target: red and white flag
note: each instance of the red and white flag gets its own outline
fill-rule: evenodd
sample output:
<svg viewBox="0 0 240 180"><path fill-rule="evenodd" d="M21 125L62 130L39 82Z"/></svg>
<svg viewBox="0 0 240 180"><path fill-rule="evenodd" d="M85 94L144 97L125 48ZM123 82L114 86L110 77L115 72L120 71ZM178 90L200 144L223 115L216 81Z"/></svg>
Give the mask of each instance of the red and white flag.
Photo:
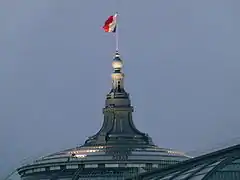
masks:
<svg viewBox="0 0 240 180"><path fill-rule="evenodd" d="M111 16L106 20L104 25L103 28L105 32L111 32L115 33L116 32L117 24L117 12L116 14Z"/></svg>

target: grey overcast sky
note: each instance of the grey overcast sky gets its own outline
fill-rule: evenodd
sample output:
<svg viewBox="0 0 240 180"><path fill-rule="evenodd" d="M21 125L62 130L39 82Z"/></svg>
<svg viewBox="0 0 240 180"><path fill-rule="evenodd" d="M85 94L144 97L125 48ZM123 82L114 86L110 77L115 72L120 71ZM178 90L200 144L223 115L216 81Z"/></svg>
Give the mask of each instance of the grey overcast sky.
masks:
<svg viewBox="0 0 240 180"><path fill-rule="evenodd" d="M84 142L86 138L99 130L103 119L102 110L105 98L111 87L111 63L115 47L113 35L102 31L101 27L108 16L112 14L117 10L120 14L119 21L120 52L125 63L126 89L131 95L132 102L135 108L134 121L137 127L151 136L156 144L162 147L172 148L186 152L193 151L208 147L240 137L240 94L240 86L239 82L240 74L240 10L240 0L117 0L100 0L0 0L0 146L0 174L5 175L18 166L27 158L31 160L45 154L76 146Z"/></svg>

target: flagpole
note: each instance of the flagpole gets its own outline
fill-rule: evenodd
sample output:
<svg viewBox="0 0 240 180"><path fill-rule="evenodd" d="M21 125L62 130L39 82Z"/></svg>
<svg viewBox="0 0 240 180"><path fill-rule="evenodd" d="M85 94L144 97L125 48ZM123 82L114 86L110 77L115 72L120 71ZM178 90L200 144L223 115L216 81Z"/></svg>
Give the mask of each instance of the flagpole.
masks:
<svg viewBox="0 0 240 180"><path fill-rule="evenodd" d="M118 28L119 29L118 25L119 27L118 22L118 14L116 11L116 32L115 36L116 48L116 53L119 49L119 33L118 30L119 32Z"/></svg>

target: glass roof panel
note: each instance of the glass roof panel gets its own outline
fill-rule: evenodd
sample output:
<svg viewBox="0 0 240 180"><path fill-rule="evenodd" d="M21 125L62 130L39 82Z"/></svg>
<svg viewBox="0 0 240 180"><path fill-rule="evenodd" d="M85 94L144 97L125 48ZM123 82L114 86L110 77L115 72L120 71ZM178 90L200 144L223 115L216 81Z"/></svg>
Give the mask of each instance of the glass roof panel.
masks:
<svg viewBox="0 0 240 180"><path fill-rule="evenodd" d="M172 176L169 177L168 175L168 177L160 178L161 179L157 178L151 179L154 180L169 180Z"/></svg>
<svg viewBox="0 0 240 180"><path fill-rule="evenodd" d="M198 172L197 171L196 175L205 174L209 172L214 168L217 166L215 165L218 165L221 161L220 159L219 161L212 163L207 166Z"/></svg>
<svg viewBox="0 0 240 180"><path fill-rule="evenodd" d="M227 165L220 170L221 171L240 171L240 164L231 164Z"/></svg>
<svg viewBox="0 0 240 180"><path fill-rule="evenodd" d="M186 178L194 174L196 174L191 178L196 178L198 179L204 176L209 172L217 165L224 159L222 159L216 162L210 162L212 163L207 162L203 164L201 164L186 170L182 170L182 173L181 173L177 176L174 178L172 179L177 180L181 180ZM159 179L163 180L166 180L172 177L178 173L174 173L174 174L169 175ZM204 169L201 169L202 168Z"/></svg>
<svg viewBox="0 0 240 180"><path fill-rule="evenodd" d="M204 168L200 171L196 173L196 175L205 174L212 170L215 166L206 166L208 167Z"/></svg>
<svg viewBox="0 0 240 180"><path fill-rule="evenodd" d="M205 174L201 174L203 175L199 175L191 177L189 180L202 180L205 176Z"/></svg>
<svg viewBox="0 0 240 180"><path fill-rule="evenodd" d="M194 167L189 169L189 170L184 172L184 174L188 174L192 172L193 174L195 172L204 166L206 165L204 164L200 164L202 165L198 165Z"/></svg>
<svg viewBox="0 0 240 180"><path fill-rule="evenodd" d="M217 165L221 162L223 162L221 161L225 159L220 159L220 160L209 165L210 166L216 166Z"/></svg>
<svg viewBox="0 0 240 180"><path fill-rule="evenodd" d="M172 179L175 180L181 180L189 176L191 173L186 173L188 174L182 174Z"/></svg>
<svg viewBox="0 0 240 180"><path fill-rule="evenodd" d="M171 178L175 175L181 171L177 171L177 172L171 174L158 179L159 180L167 180Z"/></svg>
<svg viewBox="0 0 240 180"><path fill-rule="evenodd" d="M240 163L240 159L237 159L232 162L234 163Z"/></svg>

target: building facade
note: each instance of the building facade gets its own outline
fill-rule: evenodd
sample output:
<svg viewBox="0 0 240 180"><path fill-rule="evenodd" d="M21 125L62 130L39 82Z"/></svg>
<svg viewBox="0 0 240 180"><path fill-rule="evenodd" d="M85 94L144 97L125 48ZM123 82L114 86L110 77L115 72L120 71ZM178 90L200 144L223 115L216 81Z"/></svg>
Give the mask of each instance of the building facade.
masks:
<svg viewBox="0 0 240 180"><path fill-rule="evenodd" d="M104 119L102 126L98 132L86 140L84 145L63 151L38 159L32 163L21 167L17 171L23 180L35 180L39 179L44 180L51 180L55 179L68 180L100 179L104 180L111 179L123 179L133 177L140 173L150 171L154 169L167 167L168 166L188 159L190 158L183 153L169 149L157 147L148 135L139 131L134 125L132 115L134 108L132 107L129 94L125 90L124 83L123 62L118 52L116 52L112 63L113 68L112 79L112 88L106 97L105 106L103 109Z"/></svg>

